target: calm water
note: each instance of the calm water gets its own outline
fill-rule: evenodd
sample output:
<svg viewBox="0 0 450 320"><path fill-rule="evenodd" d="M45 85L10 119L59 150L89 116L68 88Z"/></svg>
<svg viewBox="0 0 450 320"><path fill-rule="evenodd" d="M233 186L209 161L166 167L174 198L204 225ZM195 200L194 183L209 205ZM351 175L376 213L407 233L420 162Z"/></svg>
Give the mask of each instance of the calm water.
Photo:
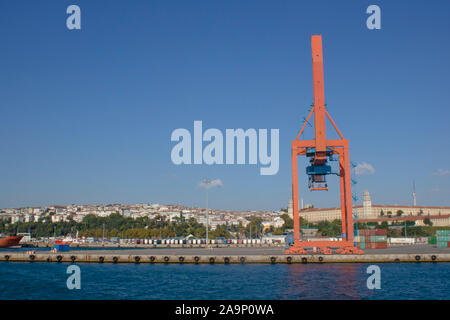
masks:
<svg viewBox="0 0 450 320"><path fill-rule="evenodd" d="M81 269L81 290L69 290L66 286L67 277L66 270L70 263L22 263L0 262L0 299L446 299L450 299L450 263L421 263L379 264L381 271L381 290L369 290L366 285L368 264L327 264L287 265L283 264L269 265L212 265L170 264L166 265L156 264L78 264Z"/></svg>

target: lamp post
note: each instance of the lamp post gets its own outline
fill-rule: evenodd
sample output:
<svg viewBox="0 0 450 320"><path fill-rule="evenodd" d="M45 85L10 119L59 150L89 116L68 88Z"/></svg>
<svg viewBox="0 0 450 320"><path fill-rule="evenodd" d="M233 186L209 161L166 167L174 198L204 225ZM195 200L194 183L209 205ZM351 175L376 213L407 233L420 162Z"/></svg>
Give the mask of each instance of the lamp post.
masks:
<svg viewBox="0 0 450 320"><path fill-rule="evenodd" d="M208 243L208 237L209 221L208 223L209 218L208 199L208 191L209 185L211 181L207 178L203 181L205 185L206 195L206 243L205 248L207 249L209 248Z"/></svg>
<svg viewBox="0 0 450 320"><path fill-rule="evenodd" d="M404 226L405 230L404 228L404 233L405 239L407 237L407 233L406 228L407 228L406 223L406 219L405 221L405 225L404 223L405 227Z"/></svg>

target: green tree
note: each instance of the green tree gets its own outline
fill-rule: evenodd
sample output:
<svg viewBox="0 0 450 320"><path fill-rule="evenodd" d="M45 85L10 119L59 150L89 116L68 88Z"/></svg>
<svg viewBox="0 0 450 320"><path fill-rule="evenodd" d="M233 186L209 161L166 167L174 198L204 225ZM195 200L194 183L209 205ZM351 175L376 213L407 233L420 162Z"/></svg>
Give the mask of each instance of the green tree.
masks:
<svg viewBox="0 0 450 320"><path fill-rule="evenodd" d="M433 224L430 218L428 217L426 217L423 221L424 224L430 226L434 225Z"/></svg>
<svg viewBox="0 0 450 320"><path fill-rule="evenodd" d="M262 219L258 217L252 217L250 221L250 223L248 223L245 229L245 233L246 237L256 238L261 236L262 234L263 227L262 224Z"/></svg>
<svg viewBox="0 0 450 320"><path fill-rule="evenodd" d="M280 216L284 221L284 223L282 227L281 227L284 232L287 229L293 229L294 226L293 219L290 218L288 214L283 214Z"/></svg>
<svg viewBox="0 0 450 320"><path fill-rule="evenodd" d="M279 228L275 228L272 233L274 235L282 235L284 232L282 228L281 227Z"/></svg>
<svg viewBox="0 0 450 320"><path fill-rule="evenodd" d="M318 233L323 236L334 237L340 236L342 231L341 224L341 220L336 219L331 222L327 221L322 221L318 222L317 226L318 230Z"/></svg>
<svg viewBox="0 0 450 320"><path fill-rule="evenodd" d="M223 237L228 239L231 238L231 235L227 228L228 227L224 224L220 225L217 225L215 230L211 231L210 236L211 234L211 238Z"/></svg>

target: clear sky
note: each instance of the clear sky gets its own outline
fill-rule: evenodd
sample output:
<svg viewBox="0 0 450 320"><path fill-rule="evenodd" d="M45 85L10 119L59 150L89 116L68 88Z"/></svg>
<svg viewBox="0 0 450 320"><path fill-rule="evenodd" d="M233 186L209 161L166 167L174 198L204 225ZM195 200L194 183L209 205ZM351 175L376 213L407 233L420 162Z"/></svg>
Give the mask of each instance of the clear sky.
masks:
<svg viewBox="0 0 450 320"><path fill-rule="evenodd" d="M357 183L353 188L361 203L363 190L368 189L376 204L412 204L412 183L415 179L418 205L450 206L450 36L450 1L136 1L21 1L3 0L0 4L0 207L13 207L63 204L156 202L204 206L205 190L197 186L203 178L220 179L223 185L209 190L211 207L226 209L278 209L286 206L291 196L290 147L313 100L310 34L323 34L326 103L328 109L344 136L350 140L350 159L357 164L369 164L374 170L355 176ZM280 129L280 169L276 175L261 176L257 165L174 165L171 161L171 132L177 128L193 129L193 120L202 120L204 128ZM336 177L330 177L329 192L311 192L306 190L305 162L300 167L300 196L317 207L338 206L339 192ZM81 30L67 30L66 9L72 3L81 7ZM366 8L373 3L381 7L381 30L368 30ZM313 137L310 128L305 137Z"/></svg>

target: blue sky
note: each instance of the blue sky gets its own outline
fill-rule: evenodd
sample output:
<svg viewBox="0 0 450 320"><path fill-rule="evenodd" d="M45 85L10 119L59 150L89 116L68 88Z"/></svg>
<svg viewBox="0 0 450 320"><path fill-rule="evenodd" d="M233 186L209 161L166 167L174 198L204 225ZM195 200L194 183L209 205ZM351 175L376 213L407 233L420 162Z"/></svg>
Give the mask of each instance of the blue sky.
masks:
<svg viewBox="0 0 450 320"><path fill-rule="evenodd" d="M224 185L210 190L210 205L217 209L276 209L286 206L291 196L290 147L313 100L310 42L311 34L323 34L326 103L328 109L344 136L350 140L350 157L354 163L369 163L376 172L357 176L354 189L361 201L363 189L370 190L374 204L412 204L412 181L415 179L418 205L448 206L450 197L450 120L449 59L450 3L446 1L179 1L8 1L0 3L0 152L0 207L12 207L63 204L157 202L204 206L204 190L197 186L202 178L220 179ZM280 129L280 169L277 175L261 176L256 165L174 165L171 161L171 132L179 127L193 130L193 120L202 120L204 128ZM308 192L304 161L300 169L300 193L305 202L321 207L338 205L339 191L336 178L330 177L329 192ZM365 10L371 3L381 6L381 30L367 30ZM81 7L82 30L67 30L66 9L72 3ZM305 137L313 137L310 129Z"/></svg>

